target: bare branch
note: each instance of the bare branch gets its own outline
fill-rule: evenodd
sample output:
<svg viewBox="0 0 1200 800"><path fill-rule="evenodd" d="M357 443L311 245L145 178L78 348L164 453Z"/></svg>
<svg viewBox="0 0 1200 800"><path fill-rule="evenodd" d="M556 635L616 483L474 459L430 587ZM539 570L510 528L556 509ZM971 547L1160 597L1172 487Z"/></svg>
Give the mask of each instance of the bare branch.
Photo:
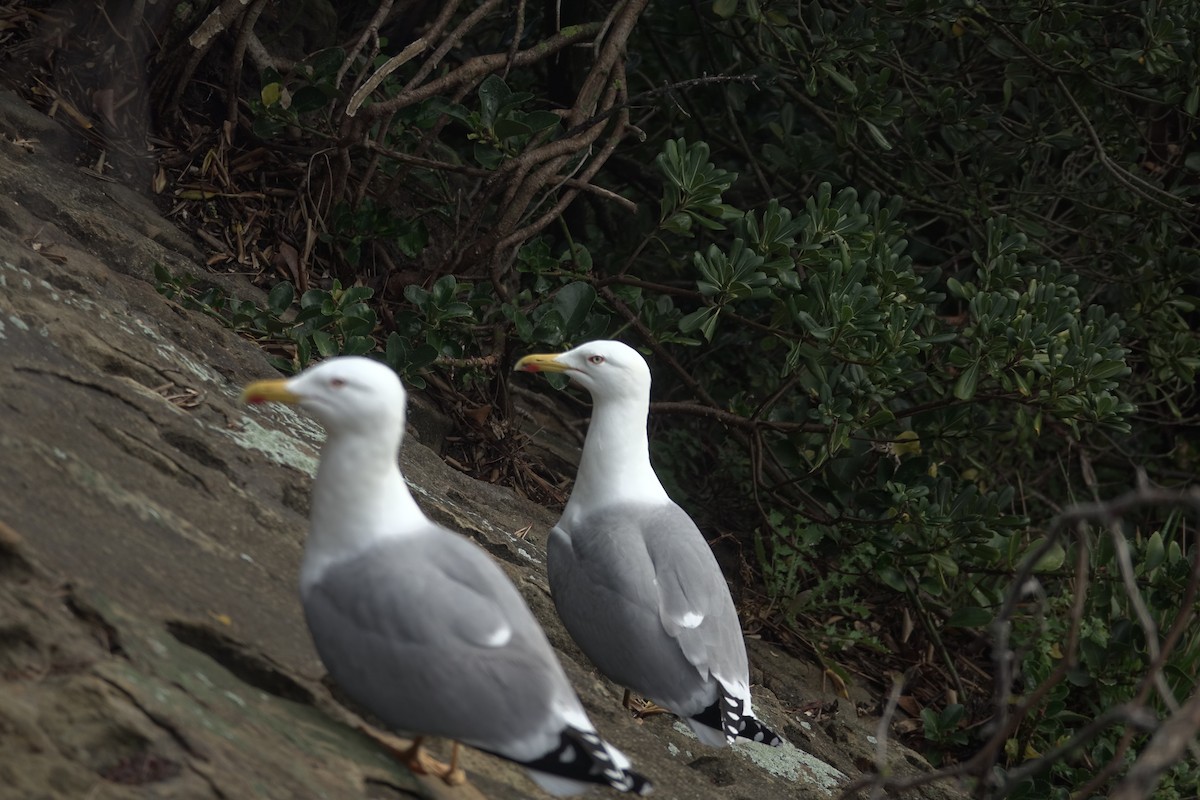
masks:
<svg viewBox="0 0 1200 800"><path fill-rule="evenodd" d="M394 0L382 0L378 8L354 45L344 59L335 76L334 83L334 88L340 88L345 75L368 42L374 42L377 50L379 29L390 13Z"/></svg>
<svg viewBox="0 0 1200 800"><path fill-rule="evenodd" d="M295 61L270 53L255 33L251 30L247 39L247 51L255 65L260 71L269 68L274 69L282 73L292 69L295 65Z"/></svg>
<svg viewBox="0 0 1200 800"><path fill-rule="evenodd" d="M206 53L217 35L225 31L239 18L246 8L254 0L225 0L218 7L213 10L188 38L188 42L195 50Z"/></svg>
<svg viewBox="0 0 1200 800"><path fill-rule="evenodd" d="M345 113L349 117L354 117L362 103L386 78L402 65L426 50L429 42L424 38L418 38L398 54L389 59L382 65L371 76L354 94L348 104Z"/></svg>
<svg viewBox="0 0 1200 800"><path fill-rule="evenodd" d="M1115 725L1127 726L1116 755L1076 796L1089 797L1122 765L1121 757L1137 733L1155 729L1158 717L1145 705L1150 689L1161 677L1167 654L1190 624L1195 597L1200 593L1200 536L1197 540L1191 575L1182 610L1148 669L1141 688L1132 699L1105 712L1077 730L1071 738L1038 757L1008 771L1002 784L996 785L996 769L1006 741L1076 663L1090 569L1086 522L1104 522L1116 536L1121 517L1142 506L1184 506L1200 518L1200 486L1179 492L1151 487L1140 481L1137 488L1112 500L1080 503L1066 509L1051 522L1049 537L1020 564L993 625L996 689L991 736L968 761L933 772L905 778L876 775L863 776L842 789L841 797L847 798L869 785L874 793L883 789L899 792L932 782L974 775L980 796L1005 797L1021 782L1049 770L1055 763L1080 751L1104 731ZM1009 647L1013 615L1019 603L1037 583L1033 576L1035 565L1058 543L1061 529L1074 524L1078 543L1074 576L1075 586L1069 632L1062 659L1054 671L1014 706L1010 697L1019 655ZM1195 737L1200 728L1200 691L1159 727L1126 777L1111 795L1112 800L1146 800L1151 797L1161 775L1195 746Z"/></svg>
<svg viewBox="0 0 1200 800"><path fill-rule="evenodd" d="M1110 795L1110 800L1147 800L1152 797L1163 773L1181 759L1188 748L1194 745L1197 734L1200 730L1200 691L1196 691L1183 706L1164 722L1154 734L1124 779L1118 784Z"/></svg>
<svg viewBox="0 0 1200 800"><path fill-rule="evenodd" d="M1192 205L1182 198L1170 193L1126 170L1111 159L1085 112L1060 77L1056 76L1055 81L1072 107L1084 128L1102 165L1122 184L1156 206L1169 211L1175 211L1183 209L1192 210Z"/></svg>
<svg viewBox="0 0 1200 800"><path fill-rule="evenodd" d="M239 87L244 59L248 43L256 23L265 6L266 0L253 0L242 17L234 49L230 71L227 102L227 120L231 131L236 130L237 118L237 110L239 99Z"/></svg>
<svg viewBox="0 0 1200 800"><path fill-rule="evenodd" d="M466 17L454 30L450 32L404 87L405 93L420 85L440 64L445 55L454 47L482 16L482 12L489 10L495 6L495 2L487 2ZM462 0L453 0L444 5L443 9L429 31L423 37L432 42L437 41L451 21Z"/></svg>
<svg viewBox="0 0 1200 800"><path fill-rule="evenodd" d="M614 7L611 25L599 29L605 32L602 46L592 69L578 92L576 104L567 118L568 126L578 125L593 114L601 99L617 62L624 57L625 47L634 25L650 0L630 0L619 11Z"/></svg>
<svg viewBox="0 0 1200 800"><path fill-rule="evenodd" d="M502 78L507 78L513 63L513 60L519 48L520 42L524 34L526 4L526 0L518 0L515 17L515 28L507 55L507 62L501 75Z"/></svg>
<svg viewBox="0 0 1200 800"><path fill-rule="evenodd" d="M498 70L503 67L507 59L507 53L499 53L474 57L447 74L423 86L406 91L394 98L371 106L363 110L363 115L373 119L409 106ZM515 66L524 66L535 63L560 50L593 35L598 27L598 23L589 23L564 29L561 33L530 48L517 53L513 60Z"/></svg>

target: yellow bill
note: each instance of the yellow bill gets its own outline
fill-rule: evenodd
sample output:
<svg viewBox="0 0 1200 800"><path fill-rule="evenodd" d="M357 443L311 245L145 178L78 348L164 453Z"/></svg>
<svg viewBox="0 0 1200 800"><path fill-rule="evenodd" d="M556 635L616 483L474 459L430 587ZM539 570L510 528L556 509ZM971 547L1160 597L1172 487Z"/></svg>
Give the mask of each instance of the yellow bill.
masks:
<svg viewBox="0 0 1200 800"><path fill-rule="evenodd" d="M256 381L246 386L243 391L241 397L242 401L249 404L260 404L266 402L278 402L292 404L298 403L301 399L287 387L287 381L282 379Z"/></svg>
<svg viewBox="0 0 1200 800"><path fill-rule="evenodd" d="M568 367L557 360L559 354L531 354L521 358L514 367L514 371L563 373L568 371Z"/></svg>

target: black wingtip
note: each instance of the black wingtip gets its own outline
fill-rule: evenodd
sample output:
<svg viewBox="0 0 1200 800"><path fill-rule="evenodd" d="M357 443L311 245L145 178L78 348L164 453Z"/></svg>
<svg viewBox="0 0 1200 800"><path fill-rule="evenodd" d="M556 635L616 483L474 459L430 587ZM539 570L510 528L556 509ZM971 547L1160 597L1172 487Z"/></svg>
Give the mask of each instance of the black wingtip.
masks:
<svg viewBox="0 0 1200 800"><path fill-rule="evenodd" d="M746 713L746 703L722 689L717 701L692 719L704 725L724 733L727 742L731 743L738 737L776 747L782 745L785 740L756 718Z"/></svg>
<svg viewBox="0 0 1200 800"><path fill-rule="evenodd" d="M594 732L568 728L562 732L558 746L536 760L519 762L529 770L551 776L581 783L605 785L620 792L643 796L650 794L653 790L653 784L643 776L614 762L604 741Z"/></svg>
<svg viewBox="0 0 1200 800"><path fill-rule="evenodd" d="M749 740L763 743L772 747L778 747L782 745L784 740L772 730L754 717L742 717L738 735Z"/></svg>
<svg viewBox="0 0 1200 800"><path fill-rule="evenodd" d="M620 785L609 783L611 787L623 792L639 796L646 796L653 793L653 784L646 778L640 774L629 769L624 770L625 780Z"/></svg>

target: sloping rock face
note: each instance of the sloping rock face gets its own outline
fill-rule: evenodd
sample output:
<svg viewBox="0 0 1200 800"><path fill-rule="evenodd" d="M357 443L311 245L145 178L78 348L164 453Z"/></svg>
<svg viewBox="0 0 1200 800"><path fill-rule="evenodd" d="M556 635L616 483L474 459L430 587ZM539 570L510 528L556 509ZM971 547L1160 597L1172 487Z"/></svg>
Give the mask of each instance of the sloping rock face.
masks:
<svg viewBox="0 0 1200 800"><path fill-rule="evenodd" d="M480 753L466 753L471 785L454 789L407 773L355 727L356 718L331 695L306 633L295 588L305 529L307 495L322 435L314 423L283 408L247 409L236 399L242 384L274 373L258 350L207 317L184 310L155 293L151 275L156 264L176 273L202 274L202 255L137 193L73 167L70 143L53 122L0 94L0 798L381 798L415 796L518 798L543 796L518 768ZM759 642L751 643L757 710L792 743L776 750L748 743L720 751L705 749L669 716L636 721L620 710L620 689L598 675L565 635L548 596L542 545L556 515L503 489L471 480L447 467L420 434L411 432L401 461L416 495L431 516L473 538L502 563L541 620L601 733L627 752L665 798L828 798L878 759L873 721L855 719L852 705L820 721L799 714L800 704L831 700L815 669ZM899 773L928 769L918 757L893 742L884 748L889 770ZM246 297L256 290L224 278L228 289ZM429 440L440 426L417 424ZM953 796L943 789L925 789L927 797Z"/></svg>

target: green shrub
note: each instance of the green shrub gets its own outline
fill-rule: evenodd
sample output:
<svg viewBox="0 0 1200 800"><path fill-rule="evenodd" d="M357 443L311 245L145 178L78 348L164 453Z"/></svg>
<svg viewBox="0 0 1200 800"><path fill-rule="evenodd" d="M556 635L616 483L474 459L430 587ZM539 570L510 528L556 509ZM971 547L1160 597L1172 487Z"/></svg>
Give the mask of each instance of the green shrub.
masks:
<svg viewBox="0 0 1200 800"><path fill-rule="evenodd" d="M287 145L303 163L312 219L321 221L314 259L322 286L298 298L282 283L265 309L160 276L164 291L264 343L289 370L317 355L377 350L416 387L431 370L449 369L450 389L489 403L513 353L616 335L646 349L655 369L654 457L671 491L713 531L730 529L749 555L770 622L845 676L936 661L911 687L930 753L947 763L968 753L994 704L988 634L1009 624L1019 670L1014 699L1055 678L1064 659L1079 659L1011 736L992 781L1014 775L1016 796L1055 797L1083 785L1117 750L1118 722L1045 771L1020 770L1079 732L1083 721L1128 701L1154 661L1135 612L1107 531L1090 530L1060 541L1051 521L1067 503L1122 493L1142 467L1152 482L1175 487L1193 480L1200 464L1188 434L1198 423L1197 232L1200 2L1109 6L927 2L843 4L718 0L712 3L574 4L567 20L458 12L429 39L305 53L293 69L261 68L245 84L251 133ZM1180 516L1149 506L1125 521L1146 615L1167 628L1187 581L1190 543ZM1181 696L1194 687L1200 645L1184 636L1165 661L1165 678ZM1032 552L1042 596L997 623L1014 575ZM343 40L365 42L362 17L345 12ZM1195 765L1178 765L1162 788L1181 793ZM413 276L401 292L371 292L399 273ZM1075 612L1081 629L1078 654L1066 651ZM454 62L443 60L449 29L455 29Z"/></svg>

